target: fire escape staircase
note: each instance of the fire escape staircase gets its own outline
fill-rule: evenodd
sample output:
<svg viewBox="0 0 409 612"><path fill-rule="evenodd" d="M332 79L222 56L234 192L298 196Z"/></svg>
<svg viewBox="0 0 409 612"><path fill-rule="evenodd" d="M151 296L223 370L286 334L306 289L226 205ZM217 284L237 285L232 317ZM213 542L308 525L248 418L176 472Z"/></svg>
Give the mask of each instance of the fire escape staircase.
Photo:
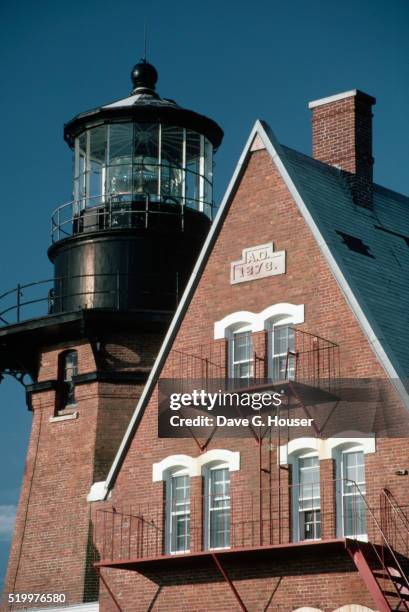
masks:
<svg viewBox="0 0 409 612"><path fill-rule="evenodd" d="M367 505L367 512L371 517L371 522L380 537L380 544L371 541L365 542L358 540L346 540L346 548L380 612L409 612L409 520L402 510L396 503L388 490L384 489L381 493L380 500L380 522Z"/></svg>

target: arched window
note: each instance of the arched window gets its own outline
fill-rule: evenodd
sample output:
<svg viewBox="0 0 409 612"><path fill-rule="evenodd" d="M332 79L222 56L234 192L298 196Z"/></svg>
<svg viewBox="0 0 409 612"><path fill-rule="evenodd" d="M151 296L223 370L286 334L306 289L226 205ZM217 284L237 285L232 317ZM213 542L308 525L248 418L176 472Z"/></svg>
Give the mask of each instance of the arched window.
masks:
<svg viewBox="0 0 409 612"><path fill-rule="evenodd" d="M78 356L76 350L62 352L59 357L58 378L58 391L57 412L65 410L76 406L75 389L74 377L78 374Z"/></svg>
<svg viewBox="0 0 409 612"><path fill-rule="evenodd" d="M336 483L337 513L337 531L340 536L349 537L360 539L367 539L366 510L365 495L366 491L365 468L365 455L364 450L360 444L352 442L338 447L334 450L334 456L336 463L336 472L337 478Z"/></svg>
<svg viewBox="0 0 409 612"><path fill-rule="evenodd" d="M228 464L219 462L213 462L205 466L204 471L204 548L208 550L221 549L230 547L231 502L230 489L230 472Z"/></svg>
<svg viewBox="0 0 409 612"><path fill-rule="evenodd" d="M166 475L166 542L165 542L167 554L171 554L186 553L190 551L190 478L188 471L185 467L176 467L169 470Z"/></svg>
<svg viewBox="0 0 409 612"><path fill-rule="evenodd" d="M268 376L276 380L293 379L295 375L295 335L293 326L304 322L304 306L285 303L277 303L266 308L258 314L247 311L238 311L228 315L214 324L214 339L226 338L229 343L229 378L251 378L254 374L254 367L253 363L254 357L252 334L265 330L268 334Z"/></svg>
<svg viewBox="0 0 409 612"><path fill-rule="evenodd" d="M228 548L230 544L230 473L240 470L240 453L224 449L213 449L195 457L184 455L172 455L165 458L161 461L153 464L152 475L153 482L165 481L165 547L167 554L173 554L189 552L190 548L190 530L194 533L202 529L204 549ZM196 503L201 501L191 499L191 477L203 476L203 512L196 512L191 516L191 502Z"/></svg>

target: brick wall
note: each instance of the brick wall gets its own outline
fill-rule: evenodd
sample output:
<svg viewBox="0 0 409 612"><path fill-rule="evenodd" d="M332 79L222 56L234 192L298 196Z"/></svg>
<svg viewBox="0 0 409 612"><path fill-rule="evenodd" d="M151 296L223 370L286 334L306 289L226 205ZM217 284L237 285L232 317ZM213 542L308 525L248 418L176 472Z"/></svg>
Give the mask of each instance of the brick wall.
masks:
<svg viewBox="0 0 409 612"><path fill-rule="evenodd" d="M150 370L161 339L161 334L121 335L113 337L104 332L98 358L87 341L73 342L43 349L38 381L56 381L58 374L58 356L63 351L74 348L78 353L78 374L83 375L98 372L118 372L142 374L141 382L121 382L117 383L93 381L77 385L75 393L77 418L56 421L56 390L39 391L32 394L32 426L4 592L66 593L68 603L97 600L98 586L92 565L93 557L92 535L90 528L90 506L86 499L92 484L105 478L144 386L143 378Z"/></svg>
<svg viewBox="0 0 409 612"><path fill-rule="evenodd" d="M341 377L385 377L384 373L329 269L315 241L266 151L257 151L252 155L198 287L176 338L175 347L181 350L186 346L205 344L213 340L214 322L233 312L243 310L258 312L274 303L305 304L305 322L299 328L340 344ZM228 565L233 580L249 611L274 610L286 612L307 604L329 612L342 605L355 603L374 608L373 600L345 552L325 556L311 552L295 557L272 557L268 560ZM234 610L238 607L230 589L213 566L179 568L175 561L175 569L161 570L155 567L143 573L103 569L104 575L125 612L153 610L186 612ZM184 454L196 457L201 453L193 439L159 439L157 433L157 390L155 390L123 463L110 499L93 505L94 521L99 509L126 508L131 513L146 502L158 508L163 502L164 488L162 482L152 482L152 464L172 454ZM369 502L375 502L382 487L388 486L401 504L409 502L409 489L405 480L395 475L395 469L408 464L409 452L400 439L378 439L376 453L366 455L366 476ZM230 286L230 263L240 258L242 249L274 240L275 251L285 249L287 254L287 274ZM254 439L226 439L214 438L206 449L224 448L241 453L241 470L232 474L232 491L258 492L259 486L259 449ZM271 450L264 444L262 452L263 465L270 469L262 474L263 487L271 485L272 503L278 503L274 494L280 477L281 485L291 481L291 471L286 465L278 469L275 444ZM116 609L103 587L101 594L101 611L106 612ZM333 478L333 460L324 460L321 467L324 475ZM274 525L282 531L282 542L289 541L289 526ZM401 406L392 388L390 394L391 410ZM327 524L323 527L330 531L334 525ZM321 494L332 497L329 490Z"/></svg>

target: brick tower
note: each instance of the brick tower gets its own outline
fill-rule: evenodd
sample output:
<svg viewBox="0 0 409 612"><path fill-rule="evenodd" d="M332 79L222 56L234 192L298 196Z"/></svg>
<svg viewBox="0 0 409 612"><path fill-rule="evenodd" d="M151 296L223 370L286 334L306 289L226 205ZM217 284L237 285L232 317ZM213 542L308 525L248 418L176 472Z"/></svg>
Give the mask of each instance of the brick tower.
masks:
<svg viewBox="0 0 409 612"><path fill-rule="evenodd" d="M212 189L212 157L224 134L214 121L160 97L155 90L157 71L143 59L132 70L133 91L129 97L78 115L65 125L64 136L74 155L73 201L56 209L52 216L52 243L47 253L54 266L53 282L17 286L15 304L0 304L0 375L11 374L24 382L28 376L32 379L26 386L28 407L32 412L32 428L6 580L4 609L19 609L23 603L8 604L8 593L63 593L67 605L98 600L98 584L91 566L93 552L87 496L93 483L104 480L140 395L199 250L208 231L213 212ZM43 607L40 602L29 607Z"/></svg>

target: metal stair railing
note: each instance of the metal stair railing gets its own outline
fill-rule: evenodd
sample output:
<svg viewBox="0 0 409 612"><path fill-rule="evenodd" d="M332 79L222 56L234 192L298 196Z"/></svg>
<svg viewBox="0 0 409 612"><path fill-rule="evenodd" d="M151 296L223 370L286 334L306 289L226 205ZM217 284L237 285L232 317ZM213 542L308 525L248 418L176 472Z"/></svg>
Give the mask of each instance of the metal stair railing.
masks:
<svg viewBox="0 0 409 612"><path fill-rule="evenodd" d="M404 587L409 592L409 581L408 576L403 569L401 564L381 524L376 517L367 500L360 490L358 485L353 480L345 479L353 485L358 493L360 498L363 502L368 516L372 519L373 525L381 539L381 553L374 542L370 540L367 543L370 547L385 574L384 578L388 577L389 582L393 587L399 600L399 607L395 609L399 610L402 603L404 610L409 611L409 603L402 598L401 589L398 588L396 578L398 577L391 574L391 569L387 564L385 560L385 549L394 563L394 569L398 571ZM378 581L377 582L379 587L385 596L385 588L381 588Z"/></svg>

